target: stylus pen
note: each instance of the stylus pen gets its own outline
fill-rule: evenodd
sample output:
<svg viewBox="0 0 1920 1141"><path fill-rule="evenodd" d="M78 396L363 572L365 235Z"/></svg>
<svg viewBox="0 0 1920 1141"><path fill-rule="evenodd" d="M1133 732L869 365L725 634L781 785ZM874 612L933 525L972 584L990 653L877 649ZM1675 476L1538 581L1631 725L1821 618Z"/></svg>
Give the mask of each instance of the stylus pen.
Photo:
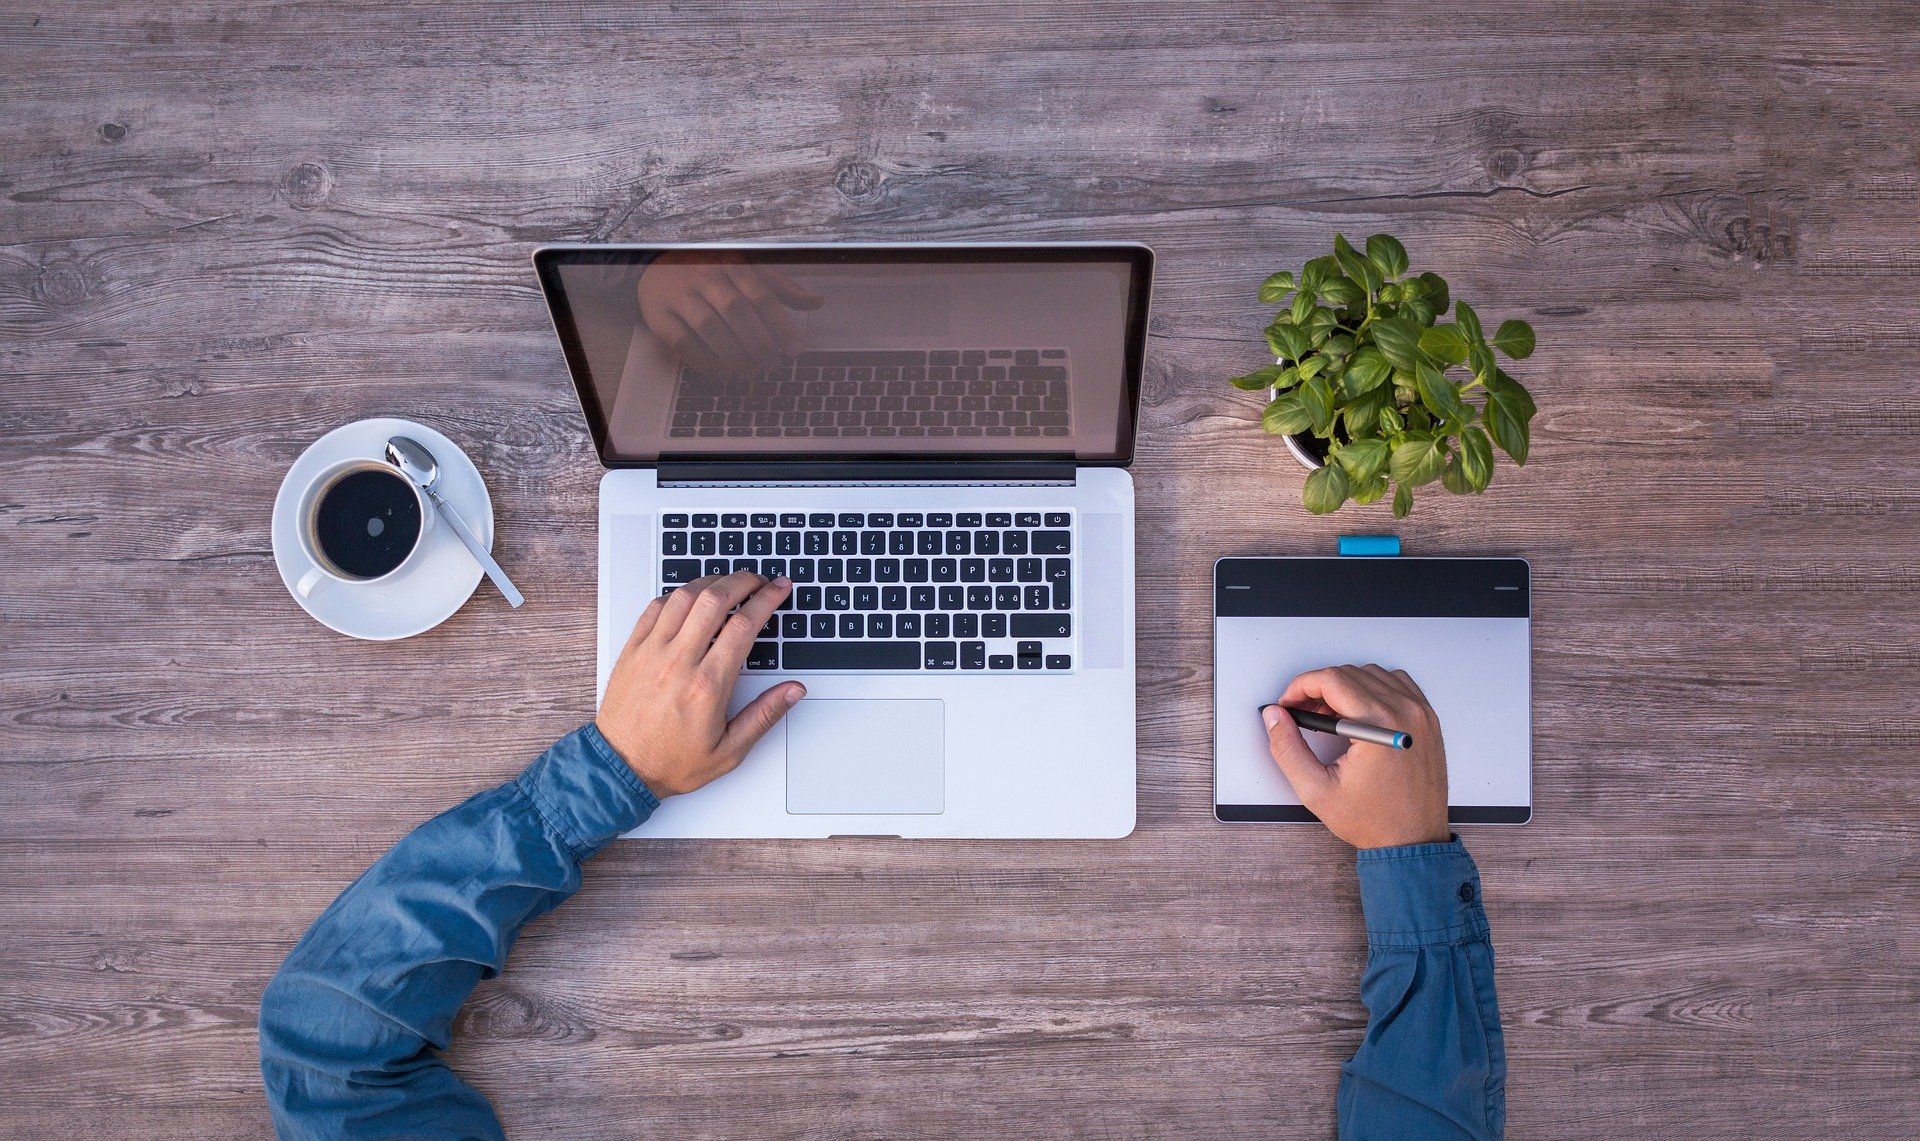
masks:
<svg viewBox="0 0 1920 1141"><path fill-rule="evenodd" d="M1410 734L1349 719L1332 717L1308 710L1280 706L1288 712L1298 726L1304 729L1336 735L1353 740L1373 743L1401 750L1410 749L1413 743Z"/></svg>

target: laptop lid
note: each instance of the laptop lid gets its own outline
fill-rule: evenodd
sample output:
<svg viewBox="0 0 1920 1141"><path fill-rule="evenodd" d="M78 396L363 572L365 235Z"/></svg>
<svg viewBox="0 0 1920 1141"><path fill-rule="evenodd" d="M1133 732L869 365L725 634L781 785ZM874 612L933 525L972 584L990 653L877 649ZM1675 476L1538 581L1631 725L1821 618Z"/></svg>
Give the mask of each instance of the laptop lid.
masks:
<svg viewBox="0 0 1920 1141"><path fill-rule="evenodd" d="M534 251L535 268L600 458L609 467L751 462L852 465L928 461L1049 461L1124 466L1133 456L1151 287L1152 251L1139 244L1045 244L757 245L560 245Z"/></svg>

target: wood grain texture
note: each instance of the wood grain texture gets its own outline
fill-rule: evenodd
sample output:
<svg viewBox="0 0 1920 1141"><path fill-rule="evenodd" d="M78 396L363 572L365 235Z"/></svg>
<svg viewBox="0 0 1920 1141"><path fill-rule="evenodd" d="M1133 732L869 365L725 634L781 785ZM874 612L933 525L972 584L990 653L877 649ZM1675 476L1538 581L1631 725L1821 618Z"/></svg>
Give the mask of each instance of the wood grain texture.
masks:
<svg viewBox="0 0 1920 1141"><path fill-rule="evenodd" d="M1536 823L1471 833L1497 939L1514 1137L1912 1136L1920 1103L1920 574L1916 283L1920 283L1920 42L1909 5L1269 3L280 4L117 4L112 16L0 11L0 938L0 1135L244 1137L267 1133L252 1030L260 990L292 942L337 890L414 823L515 770L591 710L595 465L526 261L540 241L609 239L1140 238L1160 252L1140 451L1140 829L1101 843L628 843L599 858L578 898L538 924L462 1016L456 1060L524 1137L1329 1137L1338 1066L1358 1042L1364 941L1348 854L1325 834L1211 822L1207 565L1222 553L1313 553L1383 514L1304 515L1298 471L1223 380L1258 361L1256 282L1348 235L1391 230L1492 319L1521 314L1538 327L1536 459L1470 502L1427 495L1401 530L1415 552L1523 553L1536 567ZM345 641L304 618L274 575L266 519L281 472L309 441L341 422L386 413L434 422L476 457L498 504L500 554L531 597L516 613L485 591L440 629L394 646Z"/></svg>

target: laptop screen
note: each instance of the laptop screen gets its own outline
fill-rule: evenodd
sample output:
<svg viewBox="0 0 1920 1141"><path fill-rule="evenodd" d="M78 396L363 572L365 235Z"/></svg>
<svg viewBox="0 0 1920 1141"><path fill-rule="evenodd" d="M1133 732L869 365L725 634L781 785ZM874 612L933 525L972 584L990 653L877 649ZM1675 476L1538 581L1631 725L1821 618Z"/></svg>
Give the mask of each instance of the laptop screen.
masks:
<svg viewBox="0 0 1920 1141"><path fill-rule="evenodd" d="M602 461L612 467L682 460L1049 459L1125 464L1132 457L1146 330L1152 254L1138 245L866 246L560 246L537 251L534 262Z"/></svg>

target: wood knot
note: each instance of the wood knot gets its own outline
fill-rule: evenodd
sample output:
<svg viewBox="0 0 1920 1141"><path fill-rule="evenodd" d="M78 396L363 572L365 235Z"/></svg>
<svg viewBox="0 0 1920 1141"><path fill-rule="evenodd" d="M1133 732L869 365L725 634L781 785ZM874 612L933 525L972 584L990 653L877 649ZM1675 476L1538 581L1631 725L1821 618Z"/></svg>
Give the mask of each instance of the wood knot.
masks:
<svg viewBox="0 0 1920 1141"><path fill-rule="evenodd" d="M1756 264L1791 259L1793 255L1793 235L1785 227L1777 228L1771 220L1741 216L1728 220L1723 231L1726 247L1736 255L1751 258Z"/></svg>
<svg viewBox="0 0 1920 1141"><path fill-rule="evenodd" d="M834 184L837 192L850 201L864 204L878 199L883 191L883 175L879 168L870 162L857 161L845 164L835 173Z"/></svg>
<svg viewBox="0 0 1920 1141"><path fill-rule="evenodd" d="M292 168L282 181L282 191L289 204L297 209L313 209L325 201L330 194L332 182L330 171L322 164L315 162L303 162Z"/></svg>
<svg viewBox="0 0 1920 1141"><path fill-rule="evenodd" d="M1527 162L1526 155L1516 147L1503 147L1494 151L1487 160L1487 169L1496 181L1504 182L1512 179L1524 170Z"/></svg>
<svg viewBox="0 0 1920 1141"><path fill-rule="evenodd" d="M41 304L50 308L67 308L79 305L87 298L91 286L90 275L81 263L67 259L43 265L33 287L33 295Z"/></svg>
<svg viewBox="0 0 1920 1141"><path fill-rule="evenodd" d="M117 144L125 138L129 129L123 124L115 122L106 122L99 127L99 134L102 140L109 144Z"/></svg>

